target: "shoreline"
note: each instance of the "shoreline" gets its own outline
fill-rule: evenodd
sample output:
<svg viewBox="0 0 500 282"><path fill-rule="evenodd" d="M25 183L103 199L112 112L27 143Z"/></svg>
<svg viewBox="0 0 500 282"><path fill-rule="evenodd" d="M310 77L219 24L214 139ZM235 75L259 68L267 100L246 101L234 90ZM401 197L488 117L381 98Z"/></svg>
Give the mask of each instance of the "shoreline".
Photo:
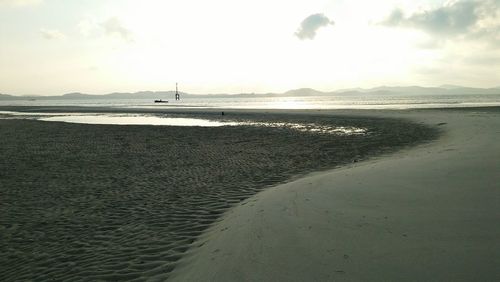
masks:
<svg viewBox="0 0 500 282"><path fill-rule="evenodd" d="M300 108L296 109L278 108L244 108L240 109L234 108L194 108L190 107L186 108L142 108L99 106L26 106L14 106L0 105L0 111L38 112L36 113L51 112L59 113L63 112L86 113L177 113L181 112L190 113L220 113L221 111L239 113L251 113L258 112L273 113L308 114L320 112L331 114L346 113L395 112L442 111L453 111L490 110L496 111L500 105L488 105L456 107L439 107L417 108L390 108L386 109L382 108L348 108L316 109Z"/></svg>
<svg viewBox="0 0 500 282"><path fill-rule="evenodd" d="M201 279L211 281L257 280L262 281L325 281L330 280L353 281L494 281L500 279L498 267L500 260L500 227L498 223L500 200L500 175L500 146L497 141L500 136L500 109L492 108L392 111L364 111L365 116L401 117L429 125L439 125L445 133L436 141L328 171L314 173L300 179L262 191L231 210L195 242L172 274L173 282Z"/></svg>
<svg viewBox="0 0 500 282"><path fill-rule="evenodd" d="M239 126L228 128L93 125L25 120L0 120L0 148L3 158L0 173L3 186L0 222L4 237L0 241L0 250L8 255L1 261L0 278L5 279L59 279L81 277L110 280L117 279L167 278L191 243L224 213L243 200L269 187L298 178L309 172L329 169L410 146L419 140L430 140L435 137L436 131L425 126L398 119L357 115L347 116L314 112L232 111L229 116L234 119L315 123L338 126L351 125L367 128L370 133L365 136L316 134L300 132L287 128ZM176 114L196 115L212 118L222 118L215 112L184 112Z"/></svg>

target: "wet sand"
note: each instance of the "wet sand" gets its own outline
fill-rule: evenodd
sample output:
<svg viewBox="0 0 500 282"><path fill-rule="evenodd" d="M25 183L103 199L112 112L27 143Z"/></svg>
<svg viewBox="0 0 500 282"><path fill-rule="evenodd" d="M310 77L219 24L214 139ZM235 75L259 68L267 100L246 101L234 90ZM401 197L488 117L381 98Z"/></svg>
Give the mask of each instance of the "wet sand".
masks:
<svg viewBox="0 0 500 282"><path fill-rule="evenodd" d="M402 117L442 129L443 133L438 140L377 158L318 173L266 190L248 199L230 211L195 242L172 274L173 281L500 281L500 126L500 108L393 111L335 111L334 114L359 115L398 118Z"/></svg>
<svg viewBox="0 0 500 282"><path fill-rule="evenodd" d="M198 127L89 125L27 120L0 120L0 254L0 281L27 280L163 280L168 278L180 259L202 233L232 207L240 205L260 191L301 177L313 171L321 171L358 162L435 139L439 133L436 126L430 127L400 119L354 115L340 115L311 112L287 114L282 111L271 112L261 111L250 112L228 111L224 117L240 121L303 123L312 123L333 126L353 126L367 129L367 135L335 135L301 131L285 127L243 126L207 128ZM204 117L215 120L222 118L216 111L173 111L180 116ZM40 108L39 110L68 112L67 108ZM86 109L90 112L103 111L117 112L116 109Z"/></svg>

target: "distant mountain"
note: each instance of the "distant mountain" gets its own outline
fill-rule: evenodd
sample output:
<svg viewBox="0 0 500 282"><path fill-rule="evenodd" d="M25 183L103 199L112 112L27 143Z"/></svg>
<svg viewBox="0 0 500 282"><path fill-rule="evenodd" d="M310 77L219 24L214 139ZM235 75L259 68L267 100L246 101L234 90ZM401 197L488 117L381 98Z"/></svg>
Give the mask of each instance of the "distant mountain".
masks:
<svg viewBox="0 0 500 282"><path fill-rule="evenodd" d="M62 98L75 99L84 99L90 96L94 96L92 95L80 93L68 93L63 95L62 94ZM103 95L95 95L98 96L105 96Z"/></svg>
<svg viewBox="0 0 500 282"><path fill-rule="evenodd" d="M465 87L454 85L449 84L445 84L440 86L439 87L439 88L448 89L456 89L463 88Z"/></svg>
<svg viewBox="0 0 500 282"><path fill-rule="evenodd" d="M500 87L494 88L478 88L464 87L453 85L443 85L439 87L432 87L410 86L399 87L383 86L365 89L361 88L342 89L334 91L328 92L319 91L311 88L303 88L291 90L283 93L271 93L259 94L251 93L229 94L196 94L180 93L182 98L217 98L240 97L244 98L259 97L297 97L320 96L344 96L367 95L374 96L378 95L383 96L391 95L398 96L421 95L479 95L500 94ZM96 99L148 99L153 100L157 99L168 100L174 99L175 91L141 91L132 93L113 93L101 95L94 95L82 93L68 93L61 96L15 96L4 94L0 94L0 100L52 100L71 99L75 100Z"/></svg>
<svg viewBox="0 0 500 282"><path fill-rule="evenodd" d="M28 99L22 96L16 96L5 94L1 94L0 92L0 100L19 100L21 99L26 100Z"/></svg>
<svg viewBox="0 0 500 282"><path fill-rule="evenodd" d="M302 88L300 89L290 90L286 92L281 94L281 95L286 96L322 96L330 93L324 92L322 92L314 89L308 88Z"/></svg>
<svg viewBox="0 0 500 282"><path fill-rule="evenodd" d="M371 95L403 95L401 96L410 95L477 95L500 94L499 89L491 88L474 88L455 86L448 85L444 87L425 87L417 86L397 87L393 87L383 86L369 89L352 91L344 92L333 92L336 94L344 94L356 95L356 93L360 94Z"/></svg>
<svg viewBox="0 0 500 282"><path fill-rule="evenodd" d="M71 93L65 94L61 96L51 96L51 98L66 99L166 99L170 98L174 95L175 91L165 91L161 92L149 91L140 91L142 92L128 93L113 93L101 95L93 95L81 93ZM181 93L182 95L186 93Z"/></svg>
<svg viewBox="0 0 500 282"><path fill-rule="evenodd" d="M382 86L353 92L358 92L371 95L427 95L444 94L446 91L446 89L435 87L408 86L404 87L397 87Z"/></svg>

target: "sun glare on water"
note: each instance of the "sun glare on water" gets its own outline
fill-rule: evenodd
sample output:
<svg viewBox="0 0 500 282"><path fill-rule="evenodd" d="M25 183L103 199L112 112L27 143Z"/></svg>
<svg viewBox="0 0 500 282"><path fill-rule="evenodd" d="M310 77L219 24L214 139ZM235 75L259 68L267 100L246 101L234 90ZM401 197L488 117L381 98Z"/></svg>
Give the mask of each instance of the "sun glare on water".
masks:
<svg viewBox="0 0 500 282"><path fill-rule="evenodd" d="M285 99L279 100L271 102L268 105L269 108L280 109L307 109L310 105L306 101L298 99L291 98L287 98Z"/></svg>

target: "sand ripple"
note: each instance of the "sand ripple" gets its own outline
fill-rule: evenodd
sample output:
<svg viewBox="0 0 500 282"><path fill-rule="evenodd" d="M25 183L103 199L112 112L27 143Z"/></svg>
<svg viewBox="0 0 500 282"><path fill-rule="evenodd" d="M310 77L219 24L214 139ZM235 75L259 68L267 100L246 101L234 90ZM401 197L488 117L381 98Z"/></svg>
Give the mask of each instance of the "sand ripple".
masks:
<svg viewBox="0 0 500 282"><path fill-rule="evenodd" d="M260 119L288 120L367 128L368 135L320 135L283 128L244 126L217 128L187 127L124 126L71 124L25 120L0 120L0 244L0 281L26 280L139 280L151 279L164 280L191 243L227 209L268 186L283 182L298 174L329 168L431 137L436 133L422 126L400 121L315 117L259 116Z"/></svg>

